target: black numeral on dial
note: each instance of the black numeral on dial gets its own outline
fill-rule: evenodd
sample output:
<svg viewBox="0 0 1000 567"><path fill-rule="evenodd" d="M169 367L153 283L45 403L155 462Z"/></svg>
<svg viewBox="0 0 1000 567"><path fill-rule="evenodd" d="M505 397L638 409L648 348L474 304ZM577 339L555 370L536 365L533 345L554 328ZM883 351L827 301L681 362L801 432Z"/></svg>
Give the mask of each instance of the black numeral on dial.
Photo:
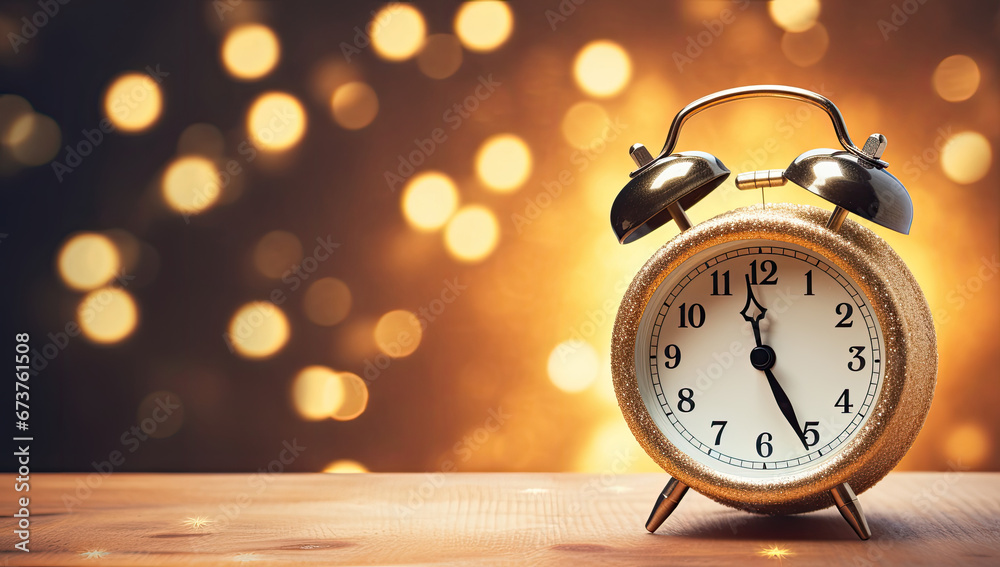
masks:
<svg viewBox="0 0 1000 567"><path fill-rule="evenodd" d="M819 431L815 427L819 425L819 422L813 421L807 421L803 430L804 440L807 446L811 447L818 444L820 438ZM812 441L809 440L810 434L812 434Z"/></svg>
<svg viewBox="0 0 1000 567"><path fill-rule="evenodd" d="M715 441L714 445L716 446L720 445L722 435L725 428L728 422L729 421L713 421L711 427L720 427L716 435Z"/></svg>
<svg viewBox="0 0 1000 567"><path fill-rule="evenodd" d="M853 307L848 303L841 303L836 306L836 313L843 316L841 320L834 326L838 328L853 327L853 321L849 321L853 314Z"/></svg>
<svg viewBox="0 0 1000 567"><path fill-rule="evenodd" d="M678 393L678 411L685 413L691 412L695 407L695 403L693 399L694 391L689 388L682 388Z"/></svg>
<svg viewBox="0 0 1000 567"><path fill-rule="evenodd" d="M853 354L853 358L848 363L849 370L856 372L860 371L866 367L866 361L862 354L866 348L863 346L853 346L848 349Z"/></svg>
<svg viewBox="0 0 1000 567"><path fill-rule="evenodd" d="M686 303L679 305L680 317L679 328L687 328L689 323L691 327L699 328L704 324L705 318L705 309L701 304L695 303L688 309Z"/></svg>
<svg viewBox="0 0 1000 567"><path fill-rule="evenodd" d="M669 344L664 350L664 355L666 358L665 365L667 369L672 369L677 367L681 360L681 352L679 348L676 344Z"/></svg>
<svg viewBox="0 0 1000 567"><path fill-rule="evenodd" d="M773 437L769 432L764 432L759 435L756 442L756 450L759 456L763 458L769 457L773 451L773 447L770 442Z"/></svg>
<svg viewBox="0 0 1000 567"><path fill-rule="evenodd" d="M713 283L713 290L711 294L712 296L724 295L728 296L731 295L730 290L730 273L728 270L723 273L721 278L722 282L722 293L719 292L720 286L720 280L719 271L715 270L711 275Z"/></svg>
<svg viewBox="0 0 1000 567"><path fill-rule="evenodd" d="M842 413L851 413L851 409L854 404L849 403L849 389L845 389L835 404L835 408L836 407L844 408Z"/></svg>
<svg viewBox="0 0 1000 567"><path fill-rule="evenodd" d="M752 285L777 285L777 279L776 275L777 269L776 263L772 260L765 260L760 265L760 269L762 273L766 272L767 273L764 279L758 283L757 273L758 273L757 261L755 260L750 263L751 269L750 276Z"/></svg>
<svg viewBox="0 0 1000 567"><path fill-rule="evenodd" d="M806 291L805 295L810 296L815 295L813 292L813 284L812 271L810 270L805 274L806 282Z"/></svg>

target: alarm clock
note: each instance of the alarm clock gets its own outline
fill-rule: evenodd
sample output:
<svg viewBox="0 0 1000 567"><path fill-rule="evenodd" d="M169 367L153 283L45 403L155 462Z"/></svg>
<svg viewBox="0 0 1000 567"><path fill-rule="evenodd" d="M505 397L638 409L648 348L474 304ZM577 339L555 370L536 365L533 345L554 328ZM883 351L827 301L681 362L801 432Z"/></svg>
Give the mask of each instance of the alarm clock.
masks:
<svg viewBox="0 0 1000 567"><path fill-rule="evenodd" d="M881 480L902 458L919 433L932 401L937 365L936 338L931 314L919 285L900 257L874 231L848 217L853 216L907 235L912 221L912 200L881 158L887 138L874 133L860 149L851 141L842 114L830 100L814 92L788 86L758 85L720 91L690 103L675 116L662 151L655 159L641 143L629 149L637 167L613 203L610 222L620 243L629 243L672 221L681 230L646 262L627 289L616 318L612 341L613 380L618 402L631 431L647 453L672 477L657 499L645 528L653 532L664 522L690 488L728 506L759 514L794 514L835 506L863 541L872 534L857 496ZM817 106L828 114L843 150L819 149L800 154L786 169L740 173L734 183L739 190L760 189L790 182L832 203L833 209L787 204L765 204L735 209L693 226L685 212L724 182L731 173L714 155L698 151L673 152L682 126L689 117L718 104L756 97L793 99Z"/></svg>

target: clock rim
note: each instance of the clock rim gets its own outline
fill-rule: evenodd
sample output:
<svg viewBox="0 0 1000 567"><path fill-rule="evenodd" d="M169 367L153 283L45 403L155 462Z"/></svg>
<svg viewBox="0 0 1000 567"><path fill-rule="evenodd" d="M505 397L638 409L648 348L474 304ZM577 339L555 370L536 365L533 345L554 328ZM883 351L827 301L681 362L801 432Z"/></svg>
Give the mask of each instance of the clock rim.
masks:
<svg viewBox="0 0 1000 567"><path fill-rule="evenodd" d="M750 206L730 211L687 230L665 244L646 262L627 290L617 315L612 340L612 373L618 402L628 425L644 450L668 473L699 492L729 506L760 513L799 513L834 505L828 491L847 481L858 495L884 477L905 454L914 441L929 410L936 379L937 353L932 317L921 289L904 263L882 238L849 218L837 233L824 227L830 212L808 205L775 204ZM697 461L668 440L652 419L639 391L635 365L635 351L640 320L655 290L671 272L695 255L714 246L750 239L765 239L799 245L823 257L853 279L858 291L865 294L882 329L884 348L882 390L862 428L828 460L798 472L767 478L754 478L721 472Z"/></svg>

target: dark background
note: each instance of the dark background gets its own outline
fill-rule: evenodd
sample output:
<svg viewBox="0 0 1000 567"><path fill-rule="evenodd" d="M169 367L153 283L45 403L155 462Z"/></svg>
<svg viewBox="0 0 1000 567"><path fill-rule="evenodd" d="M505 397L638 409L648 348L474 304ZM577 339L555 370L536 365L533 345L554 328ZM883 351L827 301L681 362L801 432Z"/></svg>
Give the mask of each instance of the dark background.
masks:
<svg viewBox="0 0 1000 567"><path fill-rule="evenodd" d="M885 40L877 24L903 2L823 3L819 18L830 44L820 61L802 68L790 62L779 47L784 31L771 20L764 2L753 2L682 72L672 61L720 10L740 6L729 2L607 2L588 0L552 29L545 10L558 10L558 1L513 3L514 31L501 47L485 54L466 50L459 71L440 81L423 75L414 61L384 62L370 46L347 65L339 50L382 4L357 2L243 2L221 21L204 2L70 2L18 53L0 57L0 93L18 94L58 123L64 147L103 120L103 92L118 73L158 65L166 72L163 113L151 129L135 135L113 133L60 184L49 165L19 168L4 160L0 194L3 337L29 331L36 350L72 320L81 295L61 285L54 258L72 232L125 229L144 245L131 293L142 314L136 331L123 342L102 347L77 336L31 383L32 471L84 471L122 447L120 437L151 411L140 402L154 391L169 391L184 404L171 435L145 442L121 466L122 471L253 471L265 466L293 439L308 449L287 470L318 471L336 459L354 459L373 471L431 471L457 456L463 470L604 470L619 449L635 452L631 470L656 470L630 437L609 390L606 354L612 321L605 320L584 337L601 358L595 385L578 394L554 387L545 368L552 350L584 327L590 313L621 297L620 286L674 229L619 249L607 224L607 208L631 169L626 149L637 140L658 149L672 115L690 100L729 86L773 82L823 90L840 106L856 141L877 130L890 139L885 158L912 194L917 218L909 237L878 230L912 267L937 319L941 360L937 397L924 431L901 468L941 470L956 466L994 470L1000 467L996 327L1000 292L994 272L965 297L963 289L999 251L997 168L972 185L951 182L936 160L909 178L901 166L935 145L939 127L978 131L998 148L997 52L1000 22L994 1L926 2ZM238 198L185 221L159 200L158 180L186 126L201 122L216 125L225 136L225 157L236 157L249 102L268 89L297 95L310 117L306 136L286 158L247 164ZM342 245L318 272L347 282L354 298L348 319L331 328L315 326L302 315L300 290L284 308L292 327L291 341L269 360L249 360L231 354L220 337L237 307L282 286L252 270L252 248L263 234L277 228L295 233L304 245L327 234ZM419 168L445 171L456 181L464 203L483 203L499 218L500 243L482 263L464 264L450 258L438 234L410 230L382 173L442 123L441 112L473 92L479 77L492 74L503 86ZM470 287L426 330L415 354L396 360L370 385L366 412L354 420L310 422L298 417L289 394L294 375L315 363L359 374L378 353L369 335L385 311L424 307L455 277ZM714 152L734 170L796 104L764 101L726 107L691 122L679 147ZM264 22L281 38L282 58L275 70L257 82L234 81L219 62L219 47L226 29L243 20ZM380 112L370 125L354 132L338 126L312 85L317 66L330 61L346 66L377 92ZM515 194L492 193L477 179L473 161L481 141L503 131L517 134L530 146L534 165L530 179ZM625 133L579 172L559 128L568 107L589 99L629 125ZM630 54L631 83L614 97L594 99L574 83L572 61L581 47L598 38L617 42ZM975 59L982 76L977 92L965 102L946 102L936 94L930 77L941 60L958 53ZM780 168L804 150L836 144L825 117L815 114L761 166ZM572 169L575 181L521 233L512 221L563 169ZM691 214L696 222L761 197L737 195L730 182ZM418 3L430 33L453 33L451 3ZM39 10L33 2L2 2L4 28ZM474 436L498 407L513 417L483 442ZM805 192L786 188L768 193L768 200L816 203ZM470 459L456 448L471 434Z"/></svg>

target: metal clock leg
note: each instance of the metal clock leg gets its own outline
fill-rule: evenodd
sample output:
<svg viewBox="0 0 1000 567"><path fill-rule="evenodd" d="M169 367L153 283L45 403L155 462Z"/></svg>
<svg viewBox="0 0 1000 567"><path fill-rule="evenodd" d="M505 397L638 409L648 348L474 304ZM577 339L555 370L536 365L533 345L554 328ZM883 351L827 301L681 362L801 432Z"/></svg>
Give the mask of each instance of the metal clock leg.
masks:
<svg viewBox="0 0 1000 567"><path fill-rule="evenodd" d="M871 536L871 532L859 501L858 498L848 483L844 483L831 490L831 494L836 505L843 517L847 521L862 540L868 540Z"/></svg>
<svg viewBox="0 0 1000 567"><path fill-rule="evenodd" d="M658 497L651 513L645 525L647 530L652 534L662 524L673 511L688 490L688 486L674 478L671 478Z"/></svg>

